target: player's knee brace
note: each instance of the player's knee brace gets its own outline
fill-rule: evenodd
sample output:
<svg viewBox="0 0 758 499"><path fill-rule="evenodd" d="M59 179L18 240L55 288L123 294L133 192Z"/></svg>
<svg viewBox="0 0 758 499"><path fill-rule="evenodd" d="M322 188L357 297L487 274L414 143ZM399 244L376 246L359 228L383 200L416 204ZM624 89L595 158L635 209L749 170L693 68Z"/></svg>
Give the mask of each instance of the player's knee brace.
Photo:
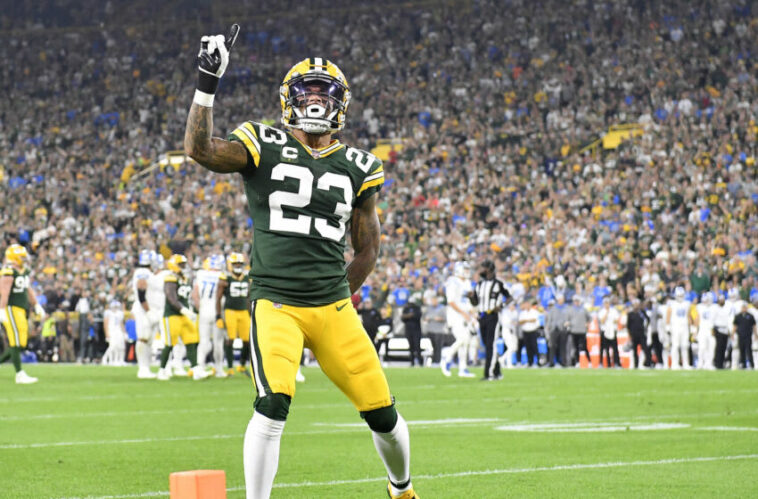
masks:
<svg viewBox="0 0 758 499"><path fill-rule="evenodd" d="M272 393L262 397L257 397L254 406L256 411L271 419L281 421L285 421L288 414L291 401L291 397L285 394L279 393Z"/></svg>
<svg viewBox="0 0 758 499"><path fill-rule="evenodd" d="M372 431L380 433L390 433L395 427L398 419L398 415L393 403L392 405L374 410L362 412L360 414L363 419L365 419L368 425Z"/></svg>

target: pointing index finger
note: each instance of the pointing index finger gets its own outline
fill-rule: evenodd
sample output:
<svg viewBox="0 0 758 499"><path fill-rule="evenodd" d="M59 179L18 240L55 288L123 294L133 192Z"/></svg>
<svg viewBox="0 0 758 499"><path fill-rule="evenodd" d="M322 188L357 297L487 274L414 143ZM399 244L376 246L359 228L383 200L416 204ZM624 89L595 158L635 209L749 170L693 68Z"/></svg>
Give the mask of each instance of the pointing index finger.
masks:
<svg viewBox="0 0 758 499"><path fill-rule="evenodd" d="M234 23L230 28L228 35L226 39L225 43L227 50L232 50L231 49L235 42L237 38L240 28L239 24Z"/></svg>

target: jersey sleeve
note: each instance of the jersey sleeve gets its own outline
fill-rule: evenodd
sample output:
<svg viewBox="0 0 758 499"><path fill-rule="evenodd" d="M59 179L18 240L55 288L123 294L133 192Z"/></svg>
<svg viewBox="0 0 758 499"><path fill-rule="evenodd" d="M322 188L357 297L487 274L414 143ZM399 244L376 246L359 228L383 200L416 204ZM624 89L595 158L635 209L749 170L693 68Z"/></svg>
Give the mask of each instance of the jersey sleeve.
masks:
<svg viewBox="0 0 758 499"><path fill-rule="evenodd" d="M5 267L5 268L0 269L0 276L14 276L13 269L9 267Z"/></svg>
<svg viewBox="0 0 758 499"><path fill-rule="evenodd" d="M258 132L254 123L249 121L242 124L232 131L227 140L241 142L245 147L248 157L248 167L256 167L260 164L261 148L258 138Z"/></svg>
<svg viewBox="0 0 758 499"><path fill-rule="evenodd" d="M228 280L227 275L223 272L221 272L218 277L219 281L226 281Z"/></svg>
<svg viewBox="0 0 758 499"><path fill-rule="evenodd" d="M374 161L368 170L367 174L364 178L362 183L356 195L356 205L359 206L367 199L380 190L384 182L384 178L383 164L381 160L374 157Z"/></svg>
<svg viewBox="0 0 758 499"><path fill-rule="evenodd" d="M178 283L178 277L172 274L169 274L164 277L164 283L169 282L173 282Z"/></svg>

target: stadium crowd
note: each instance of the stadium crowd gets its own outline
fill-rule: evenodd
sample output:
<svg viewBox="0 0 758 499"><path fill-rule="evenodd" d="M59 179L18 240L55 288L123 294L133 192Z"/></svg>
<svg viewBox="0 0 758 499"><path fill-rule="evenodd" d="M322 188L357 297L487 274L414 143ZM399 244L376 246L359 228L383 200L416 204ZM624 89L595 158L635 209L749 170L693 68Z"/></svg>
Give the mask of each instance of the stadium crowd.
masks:
<svg viewBox="0 0 758 499"><path fill-rule="evenodd" d="M360 294L383 318L396 317L407 301L422 301L424 316L444 299L443 285L455 262L468 261L473 267L490 258L516 304L535 299L545 310L558 296L596 311L608 295L621 304L639 300L663 300L681 285L691 296L735 290L743 301L758 300L758 187L756 183L758 119L758 16L750 2L732 1L493 1L408 2L377 6L370 2L316 1L316 9L289 0L262 7L252 2L214 2L213 8L188 0L156 8L152 2L46 1L18 4L0 14L0 27L9 34L0 49L5 100L0 112L0 242L24 244L32 254L34 288L48 312L74 311L81 292L91 293L90 319L95 321L112 299L128 300L131 272L139 249L185 253L196 268L211 253L249 252L251 224L239 178L212 175L190 162L150 169L164 152L180 149L195 78L194 65L199 35L237 20L243 29L215 104L215 133L226 133L248 118L278 125L278 87L285 70L302 57L321 54L342 66L354 95L342 141L370 150L385 138L398 145L385 162L387 179L379 201L383 253ZM596 143L613 125L640 124L641 133L609 150Z"/></svg>

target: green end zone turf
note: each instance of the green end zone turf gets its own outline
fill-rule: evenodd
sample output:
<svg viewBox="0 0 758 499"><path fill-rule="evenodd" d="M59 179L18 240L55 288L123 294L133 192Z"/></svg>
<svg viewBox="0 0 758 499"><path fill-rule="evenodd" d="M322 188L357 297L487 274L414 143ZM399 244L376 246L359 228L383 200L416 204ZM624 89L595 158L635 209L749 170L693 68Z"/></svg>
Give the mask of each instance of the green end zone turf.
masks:
<svg viewBox="0 0 758 499"><path fill-rule="evenodd" d="M758 497L758 372L583 371L579 370L507 370L501 382L481 382L476 379L444 378L438 369L387 369L398 409L410 424L414 488L425 498L578 497ZM252 410L253 386L242 374L227 379L153 381L136 379L136 368L28 365L27 371L41 380L37 385L15 386L11 367L0 366L0 467L4 470L0 498L167 497L169 473L179 470L225 469L230 498L243 498L242 438ZM357 412L317 368L304 368L307 382L298 386L282 442L280 465L273 497L385 497L386 478L369 433Z"/></svg>

